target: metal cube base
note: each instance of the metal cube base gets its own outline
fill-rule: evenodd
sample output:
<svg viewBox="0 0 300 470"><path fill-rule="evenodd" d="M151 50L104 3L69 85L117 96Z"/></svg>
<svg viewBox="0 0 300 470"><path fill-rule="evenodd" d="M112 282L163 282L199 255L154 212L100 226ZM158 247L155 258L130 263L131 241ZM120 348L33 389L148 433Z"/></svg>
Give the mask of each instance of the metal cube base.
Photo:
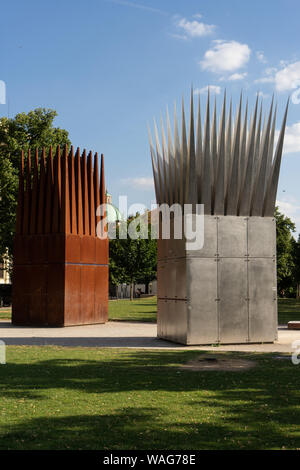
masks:
<svg viewBox="0 0 300 470"><path fill-rule="evenodd" d="M185 240L159 240L158 259L158 337L187 345L259 343L264 342L274 342L277 338L277 299L276 276L276 226L274 218L265 217L214 216L204 215L204 247L200 250L187 250Z"/></svg>
<svg viewBox="0 0 300 470"><path fill-rule="evenodd" d="M67 326L87 324L105 323L108 319L108 240L100 240L96 237L67 234L56 234L43 235L23 235L15 237L14 250L13 289L12 323L16 325L45 326Z"/></svg>

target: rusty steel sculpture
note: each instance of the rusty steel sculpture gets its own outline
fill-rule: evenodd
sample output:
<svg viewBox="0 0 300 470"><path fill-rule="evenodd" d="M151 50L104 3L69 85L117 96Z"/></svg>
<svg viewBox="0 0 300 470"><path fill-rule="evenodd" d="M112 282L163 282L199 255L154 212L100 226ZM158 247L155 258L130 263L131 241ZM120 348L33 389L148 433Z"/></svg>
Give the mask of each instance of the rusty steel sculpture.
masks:
<svg viewBox="0 0 300 470"><path fill-rule="evenodd" d="M24 167L24 154L22 153L20 165L19 186L16 233L14 245L12 323L19 325L38 325L61 326L107 322L108 313L108 239L99 239L96 235L98 223L102 224L105 231L105 212L97 217L95 209L105 202L104 160L102 155L100 173L97 153L93 156L92 151L87 155L85 149L81 156L78 148L74 156L73 147L68 150L66 146L61 153L59 145L53 157L51 147L47 156L45 149L32 155L29 149Z"/></svg>
<svg viewBox="0 0 300 470"><path fill-rule="evenodd" d="M175 109L174 141L172 137L169 115L167 113L167 138L162 124L162 146L160 142L155 122L155 147L149 133L152 164L157 203L171 205L204 204L204 244L202 249L189 249L184 236L180 241L171 233L170 240L159 238L158 261L158 337L186 344L273 342L277 337L276 247L276 230L274 212L287 115L287 105L274 153L274 144L276 115L273 100L262 125L262 106L257 98L253 113L248 120L248 104L242 114L242 96L238 106L234 126L231 102L227 114L225 93L218 126L215 102L211 121L210 114L211 100L208 92L204 130L201 123L200 98L197 111L197 122L194 126L194 104L191 92L189 136L186 129L184 105L182 101L181 138Z"/></svg>

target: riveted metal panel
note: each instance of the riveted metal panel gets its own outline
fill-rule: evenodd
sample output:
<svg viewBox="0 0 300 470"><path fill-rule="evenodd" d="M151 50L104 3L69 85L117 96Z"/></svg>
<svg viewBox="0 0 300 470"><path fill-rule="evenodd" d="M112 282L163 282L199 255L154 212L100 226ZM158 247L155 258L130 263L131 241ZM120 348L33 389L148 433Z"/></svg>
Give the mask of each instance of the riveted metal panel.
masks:
<svg viewBox="0 0 300 470"><path fill-rule="evenodd" d="M167 291L166 293L166 297L170 299L175 299L176 295L176 283L177 265L177 261L174 259L168 259L166 263L166 268L165 277L166 275L165 283Z"/></svg>
<svg viewBox="0 0 300 470"><path fill-rule="evenodd" d="M167 258L168 256L168 240L164 239L159 239L158 242L158 260L163 260Z"/></svg>
<svg viewBox="0 0 300 470"><path fill-rule="evenodd" d="M219 216L218 221L218 253L220 257L244 257L247 253L247 219L243 217L231 216Z"/></svg>
<svg viewBox="0 0 300 470"><path fill-rule="evenodd" d="M273 342L277 336L277 309L276 276L276 263L274 259L260 258L254 258L249 260L248 267L249 289L249 334L251 342Z"/></svg>
<svg viewBox="0 0 300 470"><path fill-rule="evenodd" d="M189 320L187 344L208 344L218 342L218 324L217 301L217 261L212 258L199 259L193 258L187 261L187 274L188 296L188 314Z"/></svg>
<svg viewBox="0 0 300 470"><path fill-rule="evenodd" d="M164 300L158 298L158 316L157 331L158 337L169 340L175 342L186 344L187 338L187 327L188 323L187 314L187 308L186 301Z"/></svg>
<svg viewBox="0 0 300 470"><path fill-rule="evenodd" d="M213 216L206 215L204 218L204 241L203 248L199 250L187 250L187 257L215 257L217 253L217 217Z"/></svg>
<svg viewBox="0 0 300 470"><path fill-rule="evenodd" d="M175 297L179 299L186 299L187 297L187 284L186 269L186 265L187 261L186 258L180 258L175 261L176 271L176 282Z"/></svg>
<svg viewBox="0 0 300 470"><path fill-rule="evenodd" d="M250 217L248 221L248 252L250 257L269 257L276 256L276 223L274 217Z"/></svg>
<svg viewBox="0 0 300 470"><path fill-rule="evenodd" d="M165 298L167 295L168 288L167 279L167 269L168 265L167 261L158 260L157 270L158 290L158 298Z"/></svg>
<svg viewBox="0 0 300 470"><path fill-rule="evenodd" d="M221 343L242 343L248 341L248 320L247 295L247 260L239 258L222 258L218 263L218 275L219 301L219 314L220 318L219 329Z"/></svg>

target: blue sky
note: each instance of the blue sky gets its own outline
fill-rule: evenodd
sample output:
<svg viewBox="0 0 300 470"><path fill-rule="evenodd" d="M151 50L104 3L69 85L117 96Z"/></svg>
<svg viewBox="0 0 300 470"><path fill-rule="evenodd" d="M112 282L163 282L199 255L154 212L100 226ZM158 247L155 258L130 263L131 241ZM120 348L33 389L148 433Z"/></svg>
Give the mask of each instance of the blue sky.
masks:
<svg viewBox="0 0 300 470"><path fill-rule="evenodd" d="M289 111L285 150L278 193L278 199L281 210L292 218L300 231L300 91L300 31L299 27L300 3L296 0L270 0L245 2L238 0L212 0L208 1L159 0L128 1L118 0L53 0L49 2L38 0L10 0L1 6L0 30L1 50L0 79L7 84L7 104L0 104L0 116L10 115L40 107L55 108L59 114L55 124L68 130L73 145L105 153L107 187L116 203L120 194L128 194L129 203L140 202L149 206L154 197L146 123L165 112L167 104L172 111L175 100L179 107L182 93L187 101L192 83L196 92L201 93L210 84L220 103L225 86L236 106L241 88L253 106L257 91L261 91L265 106L269 105L273 91L278 102L278 129L280 125L287 96L293 96Z"/></svg>

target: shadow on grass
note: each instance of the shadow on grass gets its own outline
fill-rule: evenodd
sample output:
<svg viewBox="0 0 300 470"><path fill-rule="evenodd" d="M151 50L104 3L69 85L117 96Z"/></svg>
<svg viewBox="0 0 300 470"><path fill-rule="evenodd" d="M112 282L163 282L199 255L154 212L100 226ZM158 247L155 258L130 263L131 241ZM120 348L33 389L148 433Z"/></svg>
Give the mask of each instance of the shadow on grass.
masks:
<svg viewBox="0 0 300 470"><path fill-rule="evenodd" d="M54 350L53 355L67 356L27 362L24 347L24 361L20 363L9 363L4 367L0 366L0 397L34 401L36 410L55 393L56 401L42 416L23 417L18 423L1 424L0 449L67 449L231 449L246 448L251 449L300 448L299 426L300 415L299 404L299 389L300 383L298 371L289 361L272 359L270 355L250 355L251 359L257 361L257 368L241 372L204 371L200 372L179 371L178 366L194 357L208 353L197 351L121 351L107 352L98 350L89 353L94 359L80 357L80 351L68 351ZM224 353L218 352L211 356L250 357L246 354ZM57 416L56 408L66 409L65 416ZM65 402L61 402L60 393L64 393Z"/></svg>

